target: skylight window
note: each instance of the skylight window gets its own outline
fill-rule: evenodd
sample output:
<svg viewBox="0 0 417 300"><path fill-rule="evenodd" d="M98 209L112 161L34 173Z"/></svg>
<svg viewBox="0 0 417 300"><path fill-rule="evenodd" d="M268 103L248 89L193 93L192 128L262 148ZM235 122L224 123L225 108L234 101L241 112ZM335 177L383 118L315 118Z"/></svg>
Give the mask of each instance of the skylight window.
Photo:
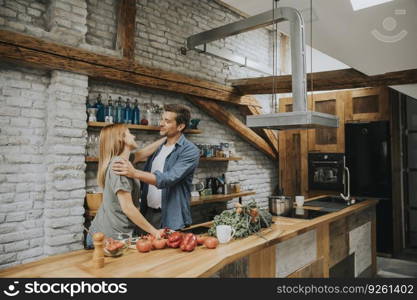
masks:
<svg viewBox="0 0 417 300"><path fill-rule="evenodd" d="M385 3L393 1L394 0L350 0L354 11L355 11L371 7Z"/></svg>

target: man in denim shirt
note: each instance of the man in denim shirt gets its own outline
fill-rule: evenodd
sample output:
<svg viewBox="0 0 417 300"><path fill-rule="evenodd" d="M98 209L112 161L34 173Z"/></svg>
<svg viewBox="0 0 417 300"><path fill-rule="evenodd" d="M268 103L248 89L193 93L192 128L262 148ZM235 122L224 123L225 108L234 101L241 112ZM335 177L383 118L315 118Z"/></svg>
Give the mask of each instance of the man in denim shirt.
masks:
<svg viewBox="0 0 417 300"><path fill-rule="evenodd" d="M158 228L162 228L166 227L176 230L188 226L192 223L190 208L190 204L192 181L195 170L198 165L200 153L198 148L184 137L183 132L188 126L190 119L190 111L186 106L173 104L164 106L165 111L162 118L161 123L160 135L168 137L166 142L147 160L144 171L136 170L129 161L118 162L113 165L113 169L116 174L138 179L142 181L143 185L141 196L141 211L152 225Z"/></svg>

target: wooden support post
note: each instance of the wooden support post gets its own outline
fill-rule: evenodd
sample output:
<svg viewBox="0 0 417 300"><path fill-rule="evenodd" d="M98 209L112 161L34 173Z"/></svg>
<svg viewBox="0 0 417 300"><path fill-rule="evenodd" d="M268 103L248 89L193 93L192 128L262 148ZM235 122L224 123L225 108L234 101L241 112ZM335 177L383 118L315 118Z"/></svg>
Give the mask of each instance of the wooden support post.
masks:
<svg viewBox="0 0 417 300"><path fill-rule="evenodd" d="M277 132L269 129L254 129L254 131L264 138L269 144L275 152L277 155L278 153L278 137ZM241 107L241 111L245 116L248 115L259 115L263 113L259 107L251 106L243 106ZM254 101L258 101L255 99L254 97Z"/></svg>
<svg viewBox="0 0 417 300"><path fill-rule="evenodd" d="M323 277L328 279L329 275L329 258L330 252L329 231L329 223L325 223L323 224L317 228L317 257L322 259L321 261L322 265Z"/></svg>
<svg viewBox="0 0 417 300"><path fill-rule="evenodd" d="M276 264L276 259L275 250L276 246L274 245L249 255L248 270L248 277L253 278L273 278L276 276L276 272L275 268Z"/></svg>
<svg viewBox="0 0 417 300"><path fill-rule="evenodd" d="M117 39L116 41L118 50L120 48L124 57L130 60L134 59L135 40L136 10L136 0L120 0L118 4L117 25Z"/></svg>

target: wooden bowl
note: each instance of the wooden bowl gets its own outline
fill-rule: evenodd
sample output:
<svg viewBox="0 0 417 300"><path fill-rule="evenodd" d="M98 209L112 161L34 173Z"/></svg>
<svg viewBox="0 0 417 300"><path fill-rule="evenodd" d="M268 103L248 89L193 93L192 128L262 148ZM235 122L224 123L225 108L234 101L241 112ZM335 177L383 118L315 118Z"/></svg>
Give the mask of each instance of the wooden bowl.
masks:
<svg viewBox="0 0 417 300"><path fill-rule="evenodd" d="M96 212L99 208L102 202L102 198L103 194L101 193L87 193L86 198L87 206L89 211L92 212Z"/></svg>

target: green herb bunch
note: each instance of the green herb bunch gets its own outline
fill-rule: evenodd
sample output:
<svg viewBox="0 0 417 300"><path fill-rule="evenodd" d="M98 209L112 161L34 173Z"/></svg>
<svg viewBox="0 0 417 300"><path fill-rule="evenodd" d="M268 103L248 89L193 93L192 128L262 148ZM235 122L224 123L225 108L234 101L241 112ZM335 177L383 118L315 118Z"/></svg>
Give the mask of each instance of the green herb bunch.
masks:
<svg viewBox="0 0 417 300"><path fill-rule="evenodd" d="M235 208L228 210L223 211L222 213L216 216L213 221L213 225L209 228L208 234L212 236L216 236L216 226L221 225L230 225L235 231L234 238L241 238L246 237L252 234L258 232L262 228L266 228L271 226L272 222L272 215L268 211L264 209L260 209L257 205L255 201L252 201L246 205L242 205L238 203L235 204Z"/></svg>

